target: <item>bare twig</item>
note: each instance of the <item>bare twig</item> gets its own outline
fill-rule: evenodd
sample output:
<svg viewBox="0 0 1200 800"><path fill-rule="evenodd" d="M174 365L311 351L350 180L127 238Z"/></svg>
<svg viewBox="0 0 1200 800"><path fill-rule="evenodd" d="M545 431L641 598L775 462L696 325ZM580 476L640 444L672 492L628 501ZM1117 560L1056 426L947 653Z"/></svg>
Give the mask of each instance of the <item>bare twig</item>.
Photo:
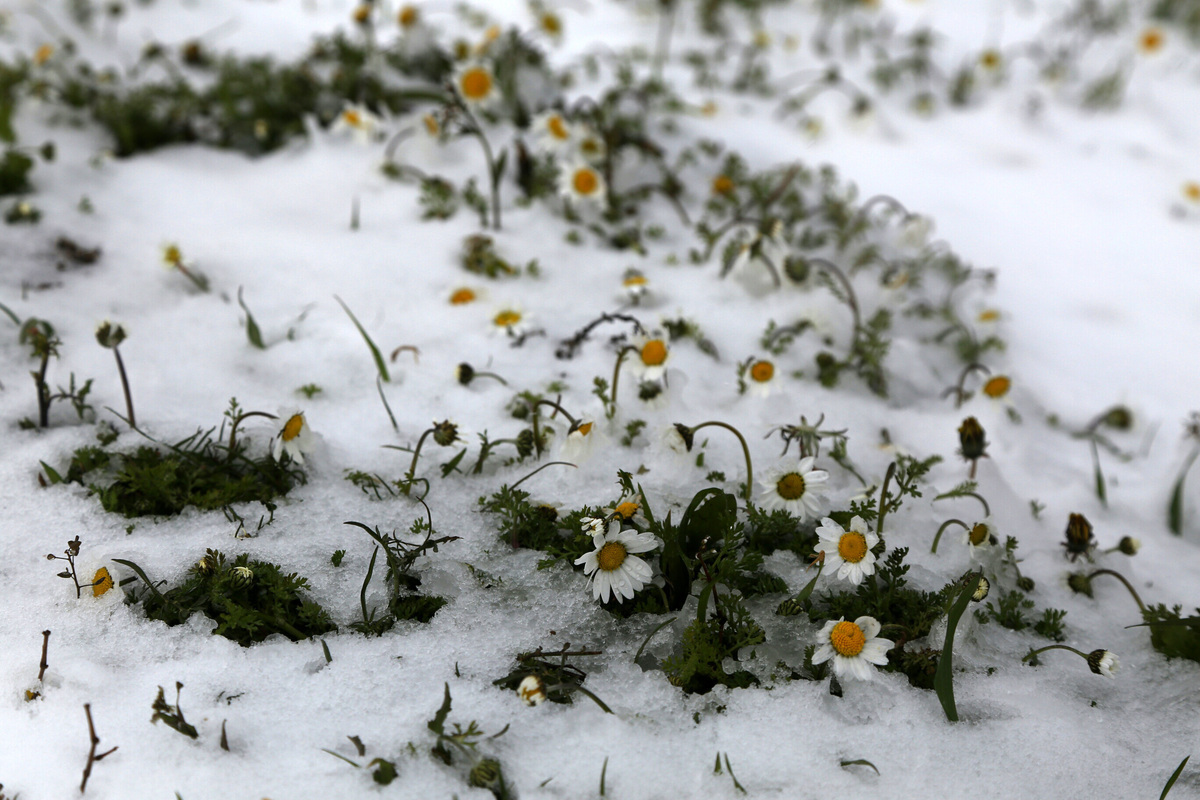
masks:
<svg viewBox="0 0 1200 800"><path fill-rule="evenodd" d="M44 674L49 665L47 661L48 643L51 632L49 629L42 632L44 638L43 642L39 672L37 680L41 683L44 678Z"/></svg>
<svg viewBox="0 0 1200 800"><path fill-rule="evenodd" d="M90 704L85 703L84 707L88 722L90 742L90 749L87 763L83 771L80 789L81 793L85 792L87 783L94 763L98 762L119 748L114 746L114 747L100 754L95 753L100 740L95 732L94 725L90 709Z"/></svg>

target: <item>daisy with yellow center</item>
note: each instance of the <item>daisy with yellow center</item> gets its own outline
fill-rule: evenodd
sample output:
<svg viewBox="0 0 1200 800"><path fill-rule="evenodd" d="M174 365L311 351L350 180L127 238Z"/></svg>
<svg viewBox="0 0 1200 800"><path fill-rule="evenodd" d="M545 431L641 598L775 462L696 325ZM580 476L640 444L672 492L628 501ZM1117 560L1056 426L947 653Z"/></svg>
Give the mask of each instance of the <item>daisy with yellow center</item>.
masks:
<svg viewBox="0 0 1200 800"><path fill-rule="evenodd" d="M625 362L633 373L643 382L659 380L665 373L667 364L670 358L670 350L665 340L659 337L640 336L635 338L632 351L626 358Z"/></svg>
<svg viewBox="0 0 1200 800"><path fill-rule="evenodd" d="M979 63L985 70L994 71L1000 67L1001 63L1001 55L997 50L989 49L983 52L980 56Z"/></svg>
<svg viewBox="0 0 1200 800"><path fill-rule="evenodd" d="M572 125L561 112L552 109L535 116L531 122L531 129L539 151L550 153L564 153L572 143Z"/></svg>
<svg viewBox="0 0 1200 800"><path fill-rule="evenodd" d="M1190 181L1184 184L1182 191L1186 199L1193 203L1200 204L1200 182Z"/></svg>
<svg viewBox="0 0 1200 800"><path fill-rule="evenodd" d="M32 59L35 66L41 66L48 62L55 52L53 46L49 44L43 44L37 48Z"/></svg>
<svg viewBox="0 0 1200 800"><path fill-rule="evenodd" d="M461 287L452 291L448 299L451 305L459 306L469 304L474 302L478 299L478 295L474 289L467 287Z"/></svg>
<svg viewBox="0 0 1200 800"><path fill-rule="evenodd" d="M734 181L726 175L720 174L713 179L711 188L714 195L721 195L728 196L733 194L736 187Z"/></svg>
<svg viewBox="0 0 1200 800"><path fill-rule="evenodd" d="M366 144L377 138L381 124L381 119L364 106L355 104L348 104L341 111L331 127L331 131L335 134L341 135L350 134L358 144Z"/></svg>
<svg viewBox="0 0 1200 800"><path fill-rule="evenodd" d="M599 172L589 164L565 165L559 174L559 190L563 197L569 201L577 203L583 202L597 204L603 201L606 191L605 181Z"/></svg>
<svg viewBox="0 0 1200 800"><path fill-rule="evenodd" d="M621 499L615 506L603 509L609 518L615 519L626 525L631 525L640 529L644 528L648 525L648 521L642 511L644 501L640 493L635 493Z"/></svg>
<svg viewBox="0 0 1200 800"><path fill-rule="evenodd" d="M1138 41L1138 47L1141 52L1148 55L1157 53L1162 49L1165 43L1165 36L1161 29L1155 27L1151 27L1142 32Z"/></svg>
<svg viewBox="0 0 1200 800"><path fill-rule="evenodd" d="M816 516L820 510L819 489L829 478L827 471L813 469L815 458L810 456L801 459L793 466L777 467L766 474L761 483L764 489L759 498L760 504L765 510L785 509L803 521L809 516Z"/></svg>
<svg viewBox="0 0 1200 800"><path fill-rule="evenodd" d="M1011 388L1012 382L1009 377L1002 375L997 375L988 379L981 388L981 392L986 396L992 399L997 400L1005 398L1008 394Z"/></svg>
<svg viewBox="0 0 1200 800"><path fill-rule="evenodd" d="M519 336L528 330L528 324L531 315L514 305L508 305L500 308L493 313L490 327L493 335L503 334L509 336Z"/></svg>
<svg viewBox="0 0 1200 800"><path fill-rule="evenodd" d="M185 260L180 247L175 243L169 243L162 246L161 251L161 257L164 267L169 270L177 269L188 264Z"/></svg>
<svg viewBox="0 0 1200 800"><path fill-rule="evenodd" d="M356 7L352 15L354 22L360 25L366 25L370 22L372 6L366 3L364 3Z"/></svg>
<svg viewBox="0 0 1200 800"><path fill-rule="evenodd" d="M489 105L498 98L498 90L495 77L490 68L484 64L476 62L463 65L456 72L454 78L454 84L456 91L463 101L470 106L481 107Z"/></svg>
<svg viewBox="0 0 1200 800"><path fill-rule="evenodd" d="M849 677L865 681L872 680L873 671L869 665L887 665L886 653L894 647L893 641L877 637L882 627L874 617L862 616L851 622L842 619L828 621L817 635L817 647L811 660L814 665L832 660L835 674L839 679Z"/></svg>
<svg viewBox="0 0 1200 800"><path fill-rule="evenodd" d="M744 380L748 391L756 396L763 397L769 396L777 384L778 370L771 360L760 359L750 362L744 373Z"/></svg>
<svg viewBox="0 0 1200 800"><path fill-rule="evenodd" d="M539 15L538 22L538 28L547 38L556 43L561 40L563 32L563 26L561 18L556 14L550 11L544 11Z"/></svg>
<svg viewBox="0 0 1200 800"><path fill-rule="evenodd" d="M846 580L857 586L862 582L863 578L874 574L876 558L872 550L879 544L879 537L867 529L865 521L857 515L852 518L848 531L828 517L822 518L822 525L816 529L819 539L818 551L823 558L826 570L840 580Z"/></svg>
<svg viewBox="0 0 1200 800"><path fill-rule="evenodd" d="M576 155L588 164L599 165L604 161L607 150L604 140L593 130L586 126L579 126L576 132Z"/></svg>
<svg viewBox="0 0 1200 800"><path fill-rule="evenodd" d="M606 603L611 598L632 599L652 578L652 570L648 563L634 554L648 552L659 546L653 534L621 529L621 522L617 519L610 520L606 526L601 520L585 520L585 527L592 532L594 551L587 553L575 560L574 564L583 566L585 574L591 577L593 599Z"/></svg>
<svg viewBox="0 0 1200 800"><path fill-rule="evenodd" d="M633 267L626 270L622 282L622 287L627 298L632 304L637 305L645 298L649 291L649 282L647 277L641 272Z"/></svg>
<svg viewBox="0 0 1200 800"><path fill-rule="evenodd" d="M402 30L408 31L416 27L420 21L420 14L418 9L412 5L404 5L399 11L397 15L397 20Z"/></svg>
<svg viewBox="0 0 1200 800"><path fill-rule="evenodd" d="M578 463L589 457L595 448L599 438L598 429L592 419L580 419L571 427L562 446L561 455L562 460Z"/></svg>
<svg viewBox="0 0 1200 800"><path fill-rule="evenodd" d="M279 416L283 423L275 438L272 455L277 462L285 456L299 464L303 464L305 453L311 452L315 445L315 437L308 425L303 413L298 410L293 410Z"/></svg>
<svg viewBox="0 0 1200 800"><path fill-rule="evenodd" d="M995 527L989 517L981 522L976 523L964 532L962 542L970 548L971 558L982 558L998 540Z"/></svg>
<svg viewBox="0 0 1200 800"><path fill-rule="evenodd" d="M993 323L998 322L1001 316L1000 312L995 309L984 309L976 316L979 323Z"/></svg>

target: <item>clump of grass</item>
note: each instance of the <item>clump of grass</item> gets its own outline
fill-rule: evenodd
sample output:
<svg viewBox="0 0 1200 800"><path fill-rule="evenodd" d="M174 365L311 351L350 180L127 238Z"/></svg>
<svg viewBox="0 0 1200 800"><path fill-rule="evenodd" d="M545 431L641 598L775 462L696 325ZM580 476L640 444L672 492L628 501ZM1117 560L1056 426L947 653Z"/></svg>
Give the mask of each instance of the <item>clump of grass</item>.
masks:
<svg viewBox="0 0 1200 800"><path fill-rule="evenodd" d="M213 632L246 647L276 633L282 633L294 642L337 629L327 613L317 602L303 598L301 592L308 587L307 579L294 573L285 574L278 565L252 559L244 553L229 562L221 552L209 549L190 569L182 584L162 592L140 566L129 560L113 559L133 570L143 585L128 593L129 602L140 603L147 617L173 626L185 623L194 613L201 613L219 623Z"/></svg>

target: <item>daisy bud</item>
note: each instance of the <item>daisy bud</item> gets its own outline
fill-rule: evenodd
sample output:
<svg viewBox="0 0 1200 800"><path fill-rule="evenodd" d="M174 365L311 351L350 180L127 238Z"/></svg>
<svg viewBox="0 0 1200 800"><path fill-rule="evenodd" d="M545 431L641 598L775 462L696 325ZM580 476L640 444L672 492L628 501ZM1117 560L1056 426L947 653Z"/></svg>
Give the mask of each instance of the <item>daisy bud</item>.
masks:
<svg viewBox="0 0 1200 800"><path fill-rule="evenodd" d="M126 339L126 333L121 325L114 325L109 321L105 319L97 328L95 333L97 341L103 347L112 349Z"/></svg>
<svg viewBox="0 0 1200 800"><path fill-rule="evenodd" d="M1093 673L1110 677L1114 677L1114 673L1120 668L1119 660L1116 655L1107 650L1099 649L1088 654L1087 661L1089 667Z"/></svg>
<svg viewBox="0 0 1200 800"><path fill-rule="evenodd" d="M470 770L468 780L469 786L490 789L502 785L502 774L499 762L494 759L483 759Z"/></svg>
<svg viewBox="0 0 1200 800"><path fill-rule="evenodd" d="M446 447L451 445L460 440L458 432L458 426L447 419L446 421L434 424L433 437L434 441L440 446Z"/></svg>
<svg viewBox="0 0 1200 800"><path fill-rule="evenodd" d="M517 688L517 692L521 699L526 705L533 706L539 705L547 699L546 691L544 682L540 676L532 674L525 677Z"/></svg>
<svg viewBox="0 0 1200 800"><path fill-rule="evenodd" d="M1028 593L1034 590L1035 586L1035 581L1031 578L1024 576L1020 576L1017 581L1017 587L1021 590Z"/></svg>
<svg viewBox="0 0 1200 800"><path fill-rule="evenodd" d="M459 364L456 369L456 379L460 384L465 386L469 385L475 376L475 369L469 364L464 362Z"/></svg>
<svg viewBox="0 0 1200 800"><path fill-rule="evenodd" d="M986 435L984 430L975 417L967 417L958 430L960 441L960 452L963 458L970 461L974 461L986 455L985 451L987 446Z"/></svg>
<svg viewBox="0 0 1200 800"><path fill-rule="evenodd" d="M232 582L235 586L242 587L247 586L253 581L254 575L253 571L249 567L243 566L238 566L233 568L232 573Z"/></svg>
<svg viewBox="0 0 1200 800"><path fill-rule="evenodd" d="M211 574L217 568L217 562L211 553L208 553L194 564L193 569L196 573L203 575Z"/></svg>
<svg viewBox="0 0 1200 800"><path fill-rule="evenodd" d="M1067 580L1068 587L1075 593L1080 593L1084 594L1090 598L1094 597L1091 580L1085 573L1080 572L1069 574Z"/></svg>
<svg viewBox="0 0 1200 800"><path fill-rule="evenodd" d="M1132 427L1133 421L1133 415L1131 410L1125 406L1116 406L1105 413L1103 420L1103 424L1113 429L1123 431L1128 430Z"/></svg>
<svg viewBox="0 0 1200 800"><path fill-rule="evenodd" d="M638 394L639 399L644 402L651 402L658 398L663 393L663 388L661 384L653 381L643 382L639 385Z"/></svg>
<svg viewBox="0 0 1200 800"><path fill-rule="evenodd" d="M674 426L689 453L692 449L694 444L694 433L691 428L679 423L675 423Z"/></svg>
<svg viewBox="0 0 1200 800"><path fill-rule="evenodd" d="M986 577L980 576L976 590L973 594L972 599L975 602L982 602L988 595L990 591L990 583Z"/></svg>
<svg viewBox="0 0 1200 800"><path fill-rule="evenodd" d="M1141 547L1140 539L1128 536L1124 536L1119 542L1117 548L1120 552L1128 556L1135 556Z"/></svg>
<svg viewBox="0 0 1200 800"><path fill-rule="evenodd" d="M1082 514L1070 513L1063 544L1069 558L1074 562L1080 554L1088 558L1094 546L1093 529L1089 521Z"/></svg>
<svg viewBox="0 0 1200 800"><path fill-rule="evenodd" d="M811 266L808 260L800 256L788 256L784 259L783 266L784 274L791 280L796 283L804 283L808 278L811 273Z"/></svg>
<svg viewBox="0 0 1200 800"><path fill-rule="evenodd" d="M516 446L519 457L523 459L529 456L534 452L535 446L535 440L532 430L527 428L521 431L516 438Z"/></svg>

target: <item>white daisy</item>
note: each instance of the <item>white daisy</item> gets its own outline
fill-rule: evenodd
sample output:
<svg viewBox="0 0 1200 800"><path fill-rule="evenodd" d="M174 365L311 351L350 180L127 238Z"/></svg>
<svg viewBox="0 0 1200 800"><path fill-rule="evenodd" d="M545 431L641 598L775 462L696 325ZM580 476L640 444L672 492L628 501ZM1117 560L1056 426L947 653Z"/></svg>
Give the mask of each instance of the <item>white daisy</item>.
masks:
<svg viewBox="0 0 1200 800"><path fill-rule="evenodd" d="M585 574L591 576L593 598L601 602L607 602L611 596L630 599L649 582L652 576L651 566L633 554L647 552L658 547L654 535L631 530L621 531L621 521L614 519L607 523L607 531L598 526L592 526L595 550L576 559L575 564L583 566Z"/></svg>
<svg viewBox="0 0 1200 800"><path fill-rule="evenodd" d="M491 321L491 331L493 335L504 334L510 336L519 336L528 330L531 314L522 310L519 306L511 304L498 308L492 316Z"/></svg>
<svg viewBox="0 0 1200 800"><path fill-rule="evenodd" d="M873 679L869 664L885 665L887 661L886 654L894 645L893 641L877 637L882 627L873 617L863 616L850 623L843 619L827 621L817 636L817 647L811 662L816 665L833 659L834 672L838 678L851 677L865 681Z"/></svg>
<svg viewBox="0 0 1200 800"><path fill-rule="evenodd" d="M913 249L921 249L925 247L934 228L933 220L929 217L917 214L910 214L902 220L900 227L900 242L903 246Z"/></svg>
<svg viewBox="0 0 1200 800"><path fill-rule="evenodd" d="M996 528L989 517L982 521L972 525L970 529L964 532L962 539L963 544L969 546L971 558L981 558L991 549L993 540L998 540L995 533Z"/></svg>
<svg viewBox="0 0 1200 800"><path fill-rule="evenodd" d="M589 457L593 451L598 441L599 433L593 420L581 418L569 431L563 443L560 455L563 460L578 463Z"/></svg>
<svg viewBox="0 0 1200 800"><path fill-rule="evenodd" d="M336 134L350 134L357 144L367 144L378 138L380 131L381 119L364 106L356 104L347 104L339 114L331 127L331 131Z"/></svg>
<svg viewBox="0 0 1200 800"><path fill-rule="evenodd" d="M778 371L772 360L758 359L749 363L744 373L744 380L748 391L758 397L768 397L778 384Z"/></svg>
<svg viewBox="0 0 1200 800"><path fill-rule="evenodd" d="M462 65L456 71L454 77L454 87L457 94L466 104L476 107L485 107L495 102L499 96L495 75L487 65L477 62L471 62Z"/></svg>
<svg viewBox="0 0 1200 800"><path fill-rule="evenodd" d="M607 150L604 140L591 128L585 125L581 125L576 128L575 134L576 154L587 163L594 165L600 164L604 161Z"/></svg>
<svg viewBox="0 0 1200 800"><path fill-rule="evenodd" d="M634 351L626 357L625 362L633 373L642 381L655 381L662 377L665 372L666 365L670 358L670 350L665 339L657 337L637 336L633 342Z"/></svg>
<svg viewBox="0 0 1200 800"><path fill-rule="evenodd" d="M621 499L614 507L604 509L607 513L615 517L622 522L640 527L648 526L648 521L642 513L644 501L640 493L635 493Z"/></svg>
<svg viewBox="0 0 1200 800"><path fill-rule="evenodd" d="M542 152L558 154L565 152L572 142L573 134L573 127L560 111L550 109L534 117L531 123L531 129L537 145L537 149Z"/></svg>
<svg viewBox="0 0 1200 800"><path fill-rule="evenodd" d="M1092 672L1112 678L1115 672L1119 669L1120 663L1118 657L1110 651L1104 650L1096 650L1087 655L1087 659L1088 665Z"/></svg>
<svg viewBox="0 0 1200 800"><path fill-rule="evenodd" d="M782 508L804 520L810 515L815 516L820 512L818 487L828 479L828 472L812 469L815 459L810 456L799 460L795 467L776 467L761 481L765 491L760 494L760 503L765 510L772 510Z"/></svg>
<svg viewBox="0 0 1200 800"><path fill-rule="evenodd" d="M597 169L585 163L565 164L558 174L558 186L560 194L566 199L576 203L584 202L599 204L603 202L606 192L606 185L603 177Z"/></svg>
<svg viewBox="0 0 1200 800"><path fill-rule="evenodd" d="M285 454L293 460L300 464L304 464L304 454L312 451L315 446L315 438L302 412L296 410L279 416L284 422L275 438L272 453L273 458L277 461Z"/></svg>
<svg viewBox="0 0 1200 800"><path fill-rule="evenodd" d="M858 515L852 518L849 530L845 530L831 518L825 517L816 531L820 539L818 550L824 555L825 568L832 575L836 569L836 578L848 580L855 585L860 584L864 577L874 574L876 557L871 550L879 543L878 535L867 530L866 522Z"/></svg>
<svg viewBox="0 0 1200 800"><path fill-rule="evenodd" d="M782 238L782 222L774 221L766 234L757 230L747 239L743 240L733 260L729 265L727 271L733 274L744 274L752 263L756 263L777 274L782 270L787 253L787 247Z"/></svg>
<svg viewBox="0 0 1200 800"><path fill-rule="evenodd" d="M546 688L544 682L540 676L531 674L526 676L521 682L517 689L517 692L520 698L526 705L535 706L545 701L547 698Z"/></svg>

